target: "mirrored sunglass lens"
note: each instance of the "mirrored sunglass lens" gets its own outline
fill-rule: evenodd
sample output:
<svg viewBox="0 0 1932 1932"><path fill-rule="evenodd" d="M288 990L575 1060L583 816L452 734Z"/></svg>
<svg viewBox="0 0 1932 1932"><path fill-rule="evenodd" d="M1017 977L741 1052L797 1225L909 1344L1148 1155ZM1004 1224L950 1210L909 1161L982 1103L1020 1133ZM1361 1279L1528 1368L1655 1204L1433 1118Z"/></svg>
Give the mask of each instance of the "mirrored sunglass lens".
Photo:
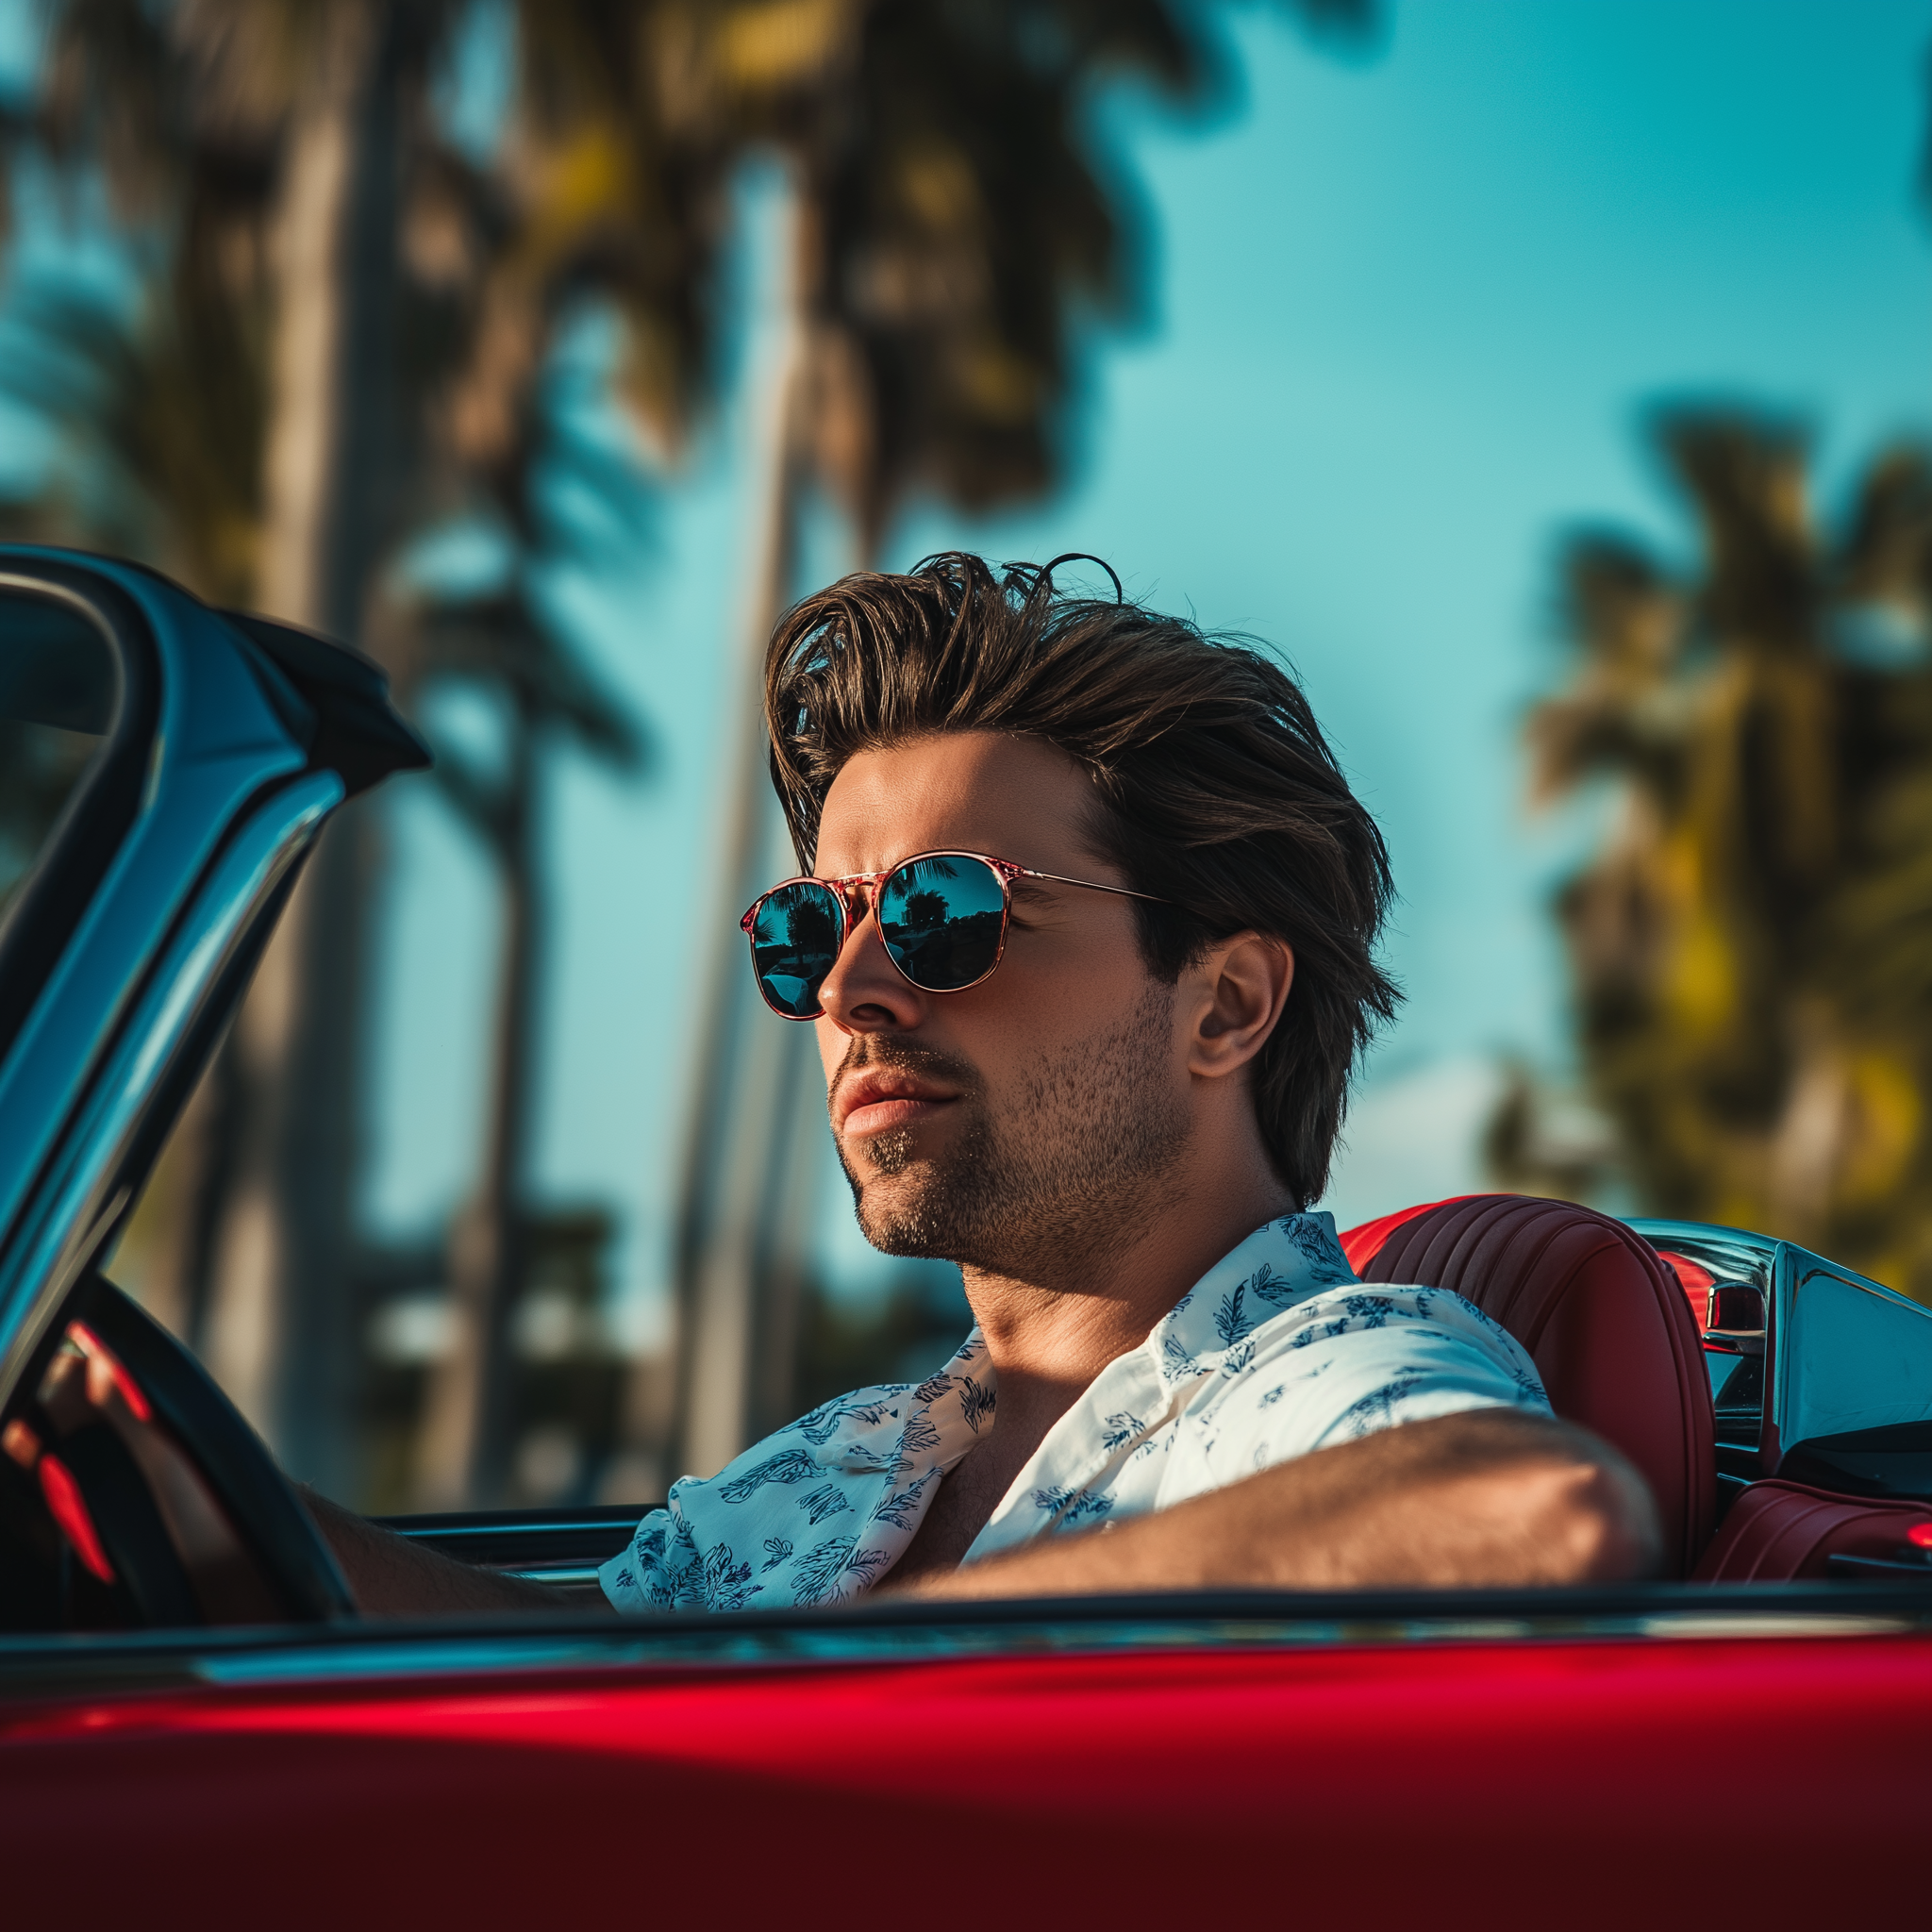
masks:
<svg viewBox="0 0 1932 1932"><path fill-rule="evenodd" d="M958 991L985 977L998 958L1006 900L999 876L982 861L961 856L940 856L918 859L897 869L883 882L877 908L880 934L890 956L912 983L930 991Z"/></svg>
<svg viewBox="0 0 1932 1932"><path fill-rule="evenodd" d="M840 941L840 921L836 898L827 888L805 884L786 887L767 896L758 908L750 935L755 971L762 995L774 1009L792 1018L815 1017L821 1009L819 992L837 958Z"/></svg>

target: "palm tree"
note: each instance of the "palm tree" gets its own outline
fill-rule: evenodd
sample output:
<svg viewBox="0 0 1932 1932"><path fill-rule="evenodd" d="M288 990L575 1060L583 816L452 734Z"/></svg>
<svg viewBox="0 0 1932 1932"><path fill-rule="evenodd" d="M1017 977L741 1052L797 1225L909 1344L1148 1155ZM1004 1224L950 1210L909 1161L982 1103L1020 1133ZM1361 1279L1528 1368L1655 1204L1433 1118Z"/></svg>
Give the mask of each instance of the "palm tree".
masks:
<svg viewBox="0 0 1932 1932"><path fill-rule="evenodd" d="M537 391L554 330L591 295L614 294L653 353L638 361L631 394L668 422L682 416L701 378L703 316L695 251L676 232L708 217L701 168L674 180L650 135L646 88L612 94L605 76L634 71L622 40L647 9L560 5L526 8L529 90L541 105L493 169L473 165L441 137L427 81L463 9L439 0L184 0L163 11L128 0L71 0L55 11L43 97L25 137L74 180L105 171L147 289L136 318L49 307L22 332L38 353L7 372L75 430L86 483L36 509L37 527L147 556L218 601L249 604L358 641L386 661L404 696L425 675L506 678L533 747L564 727L620 757L633 735L528 612L419 609L382 595L383 569L411 534L448 516L482 516L526 536L530 468L544 449ZM225 1378L294 1468L341 1493L354 1491L351 1390L358 1344L347 1282L366 914L377 848L373 822L351 808L325 841L184 1139L204 1150L187 1224L180 1313L204 1341L265 1335L268 1346L220 1360ZM507 904L526 908L538 894L527 786L512 789L506 837L490 812L468 812L502 869ZM497 1119L476 1224L507 1226L516 1188L500 1152L520 1142L520 1124ZM527 917L512 912L504 1000L528 1006ZM499 1017L497 1056L526 1055L527 1011ZM573 72L603 108L566 125ZM498 1068L497 1107L517 1107L527 1071Z"/></svg>
<svg viewBox="0 0 1932 1932"><path fill-rule="evenodd" d="M526 1197L532 1081L535 1075L545 870L540 847L541 759L547 744L560 737L618 772L640 770L645 750L639 726L570 654L536 593L534 575L572 541L535 499L539 461L527 454L507 468L517 486L513 567L503 589L469 600L445 600L422 614L415 638L420 677L425 685L449 675L470 684L486 677L507 698L508 738L500 772L487 774L453 750L441 754L436 774L443 791L496 864L501 885L501 940L484 1160L475 1195L450 1229L449 1279L456 1322L455 1347L432 1378L415 1476L416 1498L426 1507L458 1507L472 1497L495 1501L507 1492L515 1409L509 1323L529 1273L533 1216ZM632 478L622 477L611 493L621 513Z"/></svg>
<svg viewBox="0 0 1932 1932"><path fill-rule="evenodd" d="M1790 424L1736 409L1679 408L1657 416L1652 436L1697 525L1697 560L1681 568L1620 532L1584 531L1566 545L1561 612L1576 658L1569 689L1536 708L1529 725L1537 794L1548 800L1602 778L1616 785L1617 814L1601 853L1564 888L1557 906L1573 961L1584 1065L1595 1098L1620 1129L1624 1165L1654 1211L1765 1228L1827 1250L1904 1289L1932 1294L1932 453L1900 445L1869 465L1842 519L1821 523L1808 501L1807 438Z"/></svg>

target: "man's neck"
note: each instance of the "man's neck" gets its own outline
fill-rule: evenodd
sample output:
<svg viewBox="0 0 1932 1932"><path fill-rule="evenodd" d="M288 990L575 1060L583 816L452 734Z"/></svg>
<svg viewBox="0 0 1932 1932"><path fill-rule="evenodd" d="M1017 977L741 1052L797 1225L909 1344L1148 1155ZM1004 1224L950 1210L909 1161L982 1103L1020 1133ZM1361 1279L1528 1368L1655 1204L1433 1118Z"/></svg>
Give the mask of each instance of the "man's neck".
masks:
<svg viewBox="0 0 1932 1932"><path fill-rule="evenodd" d="M1194 1177L1155 1203L1129 1242L1072 1257L1042 1241L1040 1265L962 1268L968 1298L979 1324L997 1380L993 1424L946 1477L908 1547L893 1569L894 1581L912 1582L954 1569L1050 1431L1108 1363L1141 1344L1156 1324L1208 1270L1257 1227L1293 1208L1272 1172L1259 1162L1224 1164L1221 1183L1207 1189ZM1246 1185L1229 1183L1229 1171L1246 1175Z"/></svg>
<svg viewBox="0 0 1932 1932"><path fill-rule="evenodd" d="M1185 1191L1153 1214L1129 1241L1094 1258L1050 1257L1041 1266L1002 1270L970 1266L962 1269L965 1290L998 1378L998 1433L1037 1441L1109 1362L1141 1344L1155 1326L1207 1271L1258 1226L1294 1209L1276 1178L1264 1170L1242 1187Z"/></svg>

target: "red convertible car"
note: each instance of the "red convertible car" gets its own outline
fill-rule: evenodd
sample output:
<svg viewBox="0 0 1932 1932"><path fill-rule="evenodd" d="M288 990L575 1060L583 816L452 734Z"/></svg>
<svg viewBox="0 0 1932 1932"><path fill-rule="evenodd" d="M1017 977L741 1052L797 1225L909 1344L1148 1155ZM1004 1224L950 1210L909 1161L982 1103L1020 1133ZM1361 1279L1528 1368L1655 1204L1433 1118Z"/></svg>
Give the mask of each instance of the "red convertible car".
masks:
<svg viewBox="0 0 1932 1932"><path fill-rule="evenodd" d="M110 1283L115 1238L323 824L346 795L425 757L366 661L310 636L204 606L143 569L46 548L0 547L0 780L35 833L0 901L0 1890L11 1924L765 1923L799 1927L987 1915L998 1922L1752 1926L1913 1920L1932 1891L1932 1312L1816 1255L1737 1229L1608 1218L1565 1203L1487 1195L1406 1209L1344 1238L1361 1275L1457 1289L1504 1323L1534 1355L1556 1407L1620 1445L1650 1479L1669 1531L1667 1580L1579 1591L1181 1595L617 1619L586 1614L596 1563L624 1541L629 1511L419 1518L399 1526L457 1555L554 1583L556 1616L413 1624L358 1618L333 1557L270 1455L190 1354Z"/></svg>

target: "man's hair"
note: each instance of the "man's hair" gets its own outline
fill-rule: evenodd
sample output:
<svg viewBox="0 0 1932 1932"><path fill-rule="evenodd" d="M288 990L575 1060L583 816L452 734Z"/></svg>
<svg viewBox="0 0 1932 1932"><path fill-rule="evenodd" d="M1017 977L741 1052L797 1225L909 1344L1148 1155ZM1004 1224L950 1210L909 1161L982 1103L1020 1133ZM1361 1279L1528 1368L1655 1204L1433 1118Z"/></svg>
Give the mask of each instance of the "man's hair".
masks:
<svg viewBox="0 0 1932 1932"><path fill-rule="evenodd" d="M853 574L799 604L781 620L768 647L764 694L772 774L803 867L812 867L824 804L834 778L851 757L929 735L981 730L1035 738L1058 748L1091 774L1097 806L1088 836L1135 890L1174 903L1134 902L1141 950L1150 973L1169 984L1211 944L1246 929L1279 938L1294 948L1296 969L1286 1011L1256 1060L1252 1090L1260 1133L1275 1170L1302 1207L1320 1197L1344 1111L1351 1068L1400 995L1373 955L1392 893L1386 846L1376 824L1352 794L1299 687L1280 665L1245 641L1207 636L1194 624L1128 604L1058 593L1048 568L1008 564L1000 574L968 553L930 557L909 575Z"/></svg>

